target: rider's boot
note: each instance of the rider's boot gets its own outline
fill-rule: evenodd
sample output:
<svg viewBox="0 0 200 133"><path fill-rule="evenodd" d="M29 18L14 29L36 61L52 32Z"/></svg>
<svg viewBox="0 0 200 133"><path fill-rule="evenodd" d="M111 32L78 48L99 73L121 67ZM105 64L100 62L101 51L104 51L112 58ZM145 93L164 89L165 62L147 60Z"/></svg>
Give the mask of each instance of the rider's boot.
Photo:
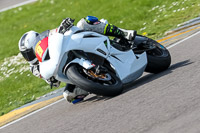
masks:
<svg viewBox="0 0 200 133"><path fill-rule="evenodd" d="M113 36L118 38L122 40L124 40L122 41L126 43L123 45L122 43L121 45L125 46L124 45L129 48L133 47L133 43L130 43L128 42L134 40L136 33L136 31L134 30L129 30L121 29L111 24L106 24L104 31L104 34L109 36Z"/></svg>
<svg viewBox="0 0 200 133"><path fill-rule="evenodd" d="M69 102L75 104L83 100L89 93L86 91L76 87L76 86L71 84L67 84L63 93L63 97Z"/></svg>
<svg viewBox="0 0 200 133"><path fill-rule="evenodd" d="M121 30L124 32L124 37L128 40L130 40L128 41L134 40L135 36L137 33L135 30L128 30L122 29L120 27L120 31Z"/></svg>

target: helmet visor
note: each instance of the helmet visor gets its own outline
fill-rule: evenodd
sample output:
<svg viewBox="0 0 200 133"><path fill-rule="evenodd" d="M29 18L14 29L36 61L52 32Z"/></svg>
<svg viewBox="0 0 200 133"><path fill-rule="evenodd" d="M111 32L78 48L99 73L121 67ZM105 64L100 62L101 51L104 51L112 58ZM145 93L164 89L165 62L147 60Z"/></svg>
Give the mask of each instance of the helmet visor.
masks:
<svg viewBox="0 0 200 133"><path fill-rule="evenodd" d="M35 59L36 57L32 48L30 49L28 49L24 51L20 51L23 56L27 61L31 61Z"/></svg>

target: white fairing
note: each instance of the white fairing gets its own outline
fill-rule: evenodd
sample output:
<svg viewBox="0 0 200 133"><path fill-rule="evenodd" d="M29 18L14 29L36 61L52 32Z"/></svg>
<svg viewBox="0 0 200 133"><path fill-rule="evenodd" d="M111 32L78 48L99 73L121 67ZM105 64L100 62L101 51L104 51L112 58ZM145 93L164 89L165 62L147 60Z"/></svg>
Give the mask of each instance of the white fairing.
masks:
<svg viewBox="0 0 200 133"><path fill-rule="evenodd" d="M87 31L81 32L76 32L80 29L74 26L71 30L67 32L63 35L58 33L54 33L49 36L49 51L50 59L41 63L40 64L40 71L42 76L46 79L48 79L53 76L58 80L65 82L70 82L67 77L67 76L63 74L63 68L66 68L69 64L74 63L76 63L82 65L85 69L89 69L93 66L86 60L77 58L66 64L68 52L72 50L81 50L85 52L93 53L102 57L109 61L111 65L116 72L118 77L122 80L123 84L134 80L141 76L144 71L145 68L147 63L146 53L144 52L145 53L136 56L132 50L126 51L121 51L117 49L112 46L111 45L108 37L99 34L94 32Z"/></svg>
<svg viewBox="0 0 200 133"><path fill-rule="evenodd" d="M50 35L49 38L48 46L49 50L50 59L42 62L41 64L40 62L40 72L42 76L46 79L48 79L54 75L54 73L58 65L62 51L63 37L65 37L61 34L57 33L57 34Z"/></svg>
<svg viewBox="0 0 200 133"><path fill-rule="evenodd" d="M147 53L140 54L142 55L135 55L132 50L126 51L127 52L120 51L112 47L110 55L108 59L109 63L110 61L112 65L115 69L115 70L118 74L118 75L123 82L126 83L136 79L142 74L145 68L147 63L146 54ZM136 59L136 56L137 56L138 59ZM119 59L116 59L117 58Z"/></svg>

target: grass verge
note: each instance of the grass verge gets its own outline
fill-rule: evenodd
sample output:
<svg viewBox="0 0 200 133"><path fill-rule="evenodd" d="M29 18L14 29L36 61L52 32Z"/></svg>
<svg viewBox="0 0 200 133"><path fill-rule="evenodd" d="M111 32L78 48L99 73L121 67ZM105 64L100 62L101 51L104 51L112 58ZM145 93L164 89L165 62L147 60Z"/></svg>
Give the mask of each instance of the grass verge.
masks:
<svg viewBox="0 0 200 133"><path fill-rule="evenodd" d="M107 19L111 23L119 27L129 29L133 29L137 30L139 34L143 34L155 39L163 36L164 32L170 29L176 28L178 24L193 18L199 16L200 12L200 4L199 0L170 0L166 1L160 0L113 0L109 1L105 0L100 0L96 1L92 0L38 0L38 2L26 5L7 11L0 13L0 63L1 67L0 78L0 116L15 108L34 100L38 97L52 90L47 86L45 82L40 79L35 78L28 70L28 64L24 62L18 54L19 53L18 46L18 41L22 34L30 30L41 32L48 29L52 29L58 26L63 18L69 17L77 19L75 23L83 17L89 15L93 15L98 17ZM13 58L18 61L15 62Z"/></svg>

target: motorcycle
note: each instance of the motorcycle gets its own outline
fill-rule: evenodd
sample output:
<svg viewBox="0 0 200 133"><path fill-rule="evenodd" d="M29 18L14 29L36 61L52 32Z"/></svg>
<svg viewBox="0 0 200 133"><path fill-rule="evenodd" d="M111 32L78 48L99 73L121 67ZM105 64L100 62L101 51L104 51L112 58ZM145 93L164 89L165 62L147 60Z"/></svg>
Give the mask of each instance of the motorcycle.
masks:
<svg viewBox="0 0 200 133"><path fill-rule="evenodd" d="M119 46L120 40L116 38L112 40L108 37L104 35L95 32L89 31L84 31L75 26L74 26L68 31L64 35L56 32L52 33L47 37L43 39L39 38L36 42L35 48L36 56L39 60L40 72L43 78L48 79L52 77L62 82L73 84L80 88L92 93L99 95L108 96L115 96L120 94L123 90L123 84L125 84L133 81L140 77L144 72L157 73L161 72L167 69L170 65L171 61L171 57L169 52L164 46L153 40L141 35L137 35L133 41L134 47L130 49L126 49L120 45Z"/></svg>

